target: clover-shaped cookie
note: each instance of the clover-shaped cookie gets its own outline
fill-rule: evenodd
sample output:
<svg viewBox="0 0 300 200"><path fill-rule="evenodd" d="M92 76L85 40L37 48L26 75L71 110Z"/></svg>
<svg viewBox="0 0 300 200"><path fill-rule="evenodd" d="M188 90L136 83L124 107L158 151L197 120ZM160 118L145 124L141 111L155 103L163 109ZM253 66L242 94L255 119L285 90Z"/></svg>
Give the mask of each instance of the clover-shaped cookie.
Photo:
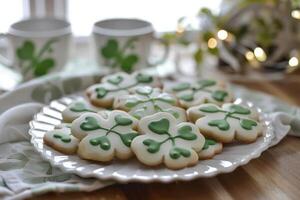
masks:
<svg viewBox="0 0 300 200"><path fill-rule="evenodd" d="M205 144L201 151L199 152L198 153L199 158L200 160L209 159L213 157L215 157L213 156L222 152L223 147L222 143L216 141L211 139L205 139Z"/></svg>
<svg viewBox="0 0 300 200"><path fill-rule="evenodd" d="M74 136L82 139L79 144L78 150L78 154L81 158L98 161L106 162L111 160L115 157L122 159L127 159L132 156L132 152L130 148L131 142L138 134L135 130L137 125L137 120L124 111L115 110L110 112L107 119L103 118L101 115L93 113L86 113L81 116L75 120L72 124L72 132Z"/></svg>
<svg viewBox="0 0 300 200"><path fill-rule="evenodd" d="M134 73L130 75L123 72L120 72L115 74L104 77L101 83L93 85L86 90L86 93L90 100L93 105L108 108L112 106L115 97L129 94L131 90L138 86L146 85L153 86L159 86L159 80L154 76L148 75L140 72Z"/></svg>
<svg viewBox="0 0 300 200"><path fill-rule="evenodd" d="M78 145L79 140L73 136L72 136L69 128L63 127L65 128L51 130L51 131L46 132L43 138L45 144L49 146L50 146L56 150L65 154L72 154L76 152Z"/></svg>
<svg viewBox="0 0 300 200"><path fill-rule="evenodd" d="M254 110L249 108L245 106L229 103L222 105L222 108L214 104L203 104L199 106L192 107L187 111L190 120L195 121L200 130L207 138L211 138L217 141L227 143L232 142L235 138L235 140L248 143L256 140L258 136L262 133L262 125L257 119L257 114Z"/></svg>
<svg viewBox="0 0 300 200"><path fill-rule="evenodd" d="M77 118L84 113L89 112L91 112L96 113L99 109L92 106L87 102L83 100L76 100L70 104L64 109L62 113L63 121L67 123L69 123L76 119Z"/></svg>
<svg viewBox="0 0 300 200"><path fill-rule="evenodd" d="M140 86L135 89L133 94L123 96L116 98L114 104L114 108L120 109L126 111L130 114L138 119L140 119L146 116L154 114L158 112L167 112L171 114L176 118L178 122L186 121L186 114L185 110L177 106L177 101L176 97L170 94L166 93L162 93L159 88L154 88L147 86Z"/></svg>
<svg viewBox="0 0 300 200"><path fill-rule="evenodd" d="M138 160L144 164L150 166L154 166L163 163L170 169L178 169L193 165L198 162L198 153L203 148L205 139L194 124L187 122L178 123L173 115L163 112L157 112L159 113L142 118L139 123L139 129L142 134L134 138L132 142L131 147Z"/></svg>
<svg viewBox="0 0 300 200"><path fill-rule="evenodd" d="M179 99L179 102L182 107L187 108L205 103L212 103L220 105L227 102L231 102L232 100L232 96L230 92L226 87L225 85L214 80L210 80L206 79L208 80L200 80L193 83L183 82L178 83L169 85L170 86L165 86L165 91L174 93Z"/></svg>

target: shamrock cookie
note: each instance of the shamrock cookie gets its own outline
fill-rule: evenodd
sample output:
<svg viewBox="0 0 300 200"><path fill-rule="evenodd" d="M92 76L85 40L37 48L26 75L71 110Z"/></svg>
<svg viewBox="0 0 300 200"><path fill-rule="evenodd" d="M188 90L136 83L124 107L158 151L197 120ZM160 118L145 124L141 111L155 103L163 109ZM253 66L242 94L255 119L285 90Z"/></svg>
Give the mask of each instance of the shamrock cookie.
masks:
<svg viewBox="0 0 300 200"><path fill-rule="evenodd" d="M202 105L189 108L187 112L190 120L195 121L200 130L206 137L211 138L215 140L220 142L227 143L232 142L234 139L238 141L243 142L249 143L255 141L262 132L262 124L256 120L257 116L255 111L247 107L230 103L228 104L224 104L221 108L214 104L202 104Z"/></svg>
<svg viewBox="0 0 300 200"><path fill-rule="evenodd" d="M199 130L194 124L187 122L178 123L173 115L163 112L158 113L142 118L139 123L139 130L143 135L135 137L132 142L131 147L138 160L148 166L154 166L163 163L170 169L178 169L193 165L198 162L198 153L203 148L205 140Z"/></svg>
<svg viewBox="0 0 300 200"><path fill-rule="evenodd" d="M90 100L93 105L108 108L112 106L115 97L124 95L128 95L135 87L140 86L146 85L153 86L159 86L159 82L157 78L153 76L141 73L135 73L131 75L121 72L112 75L104 77L101 83L93 85L87 89L86 93Z"/></svg>
<svg viewBox="0 0 300 200"><path fill-rule="evenodd" d="M110 112L107 120L100 115L92 113L88 113L84 114L72 123L72 132L77 138L79 135L76 129L80 129L79 133L81 134L79 138L83 138L79 144L78 151L78 155L82 158L92 160L105 162L110 161L115 157L121 159L127 159L132 156L132 152L130 148L132 139L139 134L135 131L137 124L137 120L124 111L115 110Z"/></svg>
<svg viewBox="0 0 300 200"><path fill-rule="evenodd" d="M76 152L78 145L79 140L73 136L71 134L70 129L66 128L61 128L63 129L55 129L51 131L46 132L43 138L45 144L49 146L62 153L67 154L73 154Z"/></svg>
<svg viewBox="0 0 300 200"><path fill-rule="evenodd" d="M179 102L182 107L187 108L205 103L213 103L218 105L222 105L224 103L233 101L232 100L232 96L228 89L225 86L225 85L214 80L210 80L206 79L208 80L200 80L196 82L192 83L184 82L178 83L174 85L167 86L165 87L165 91L173 93L179 98Z"/></svg>
<svg viewBox="0 0 300 200"><path fill-rule="evenodd" d="M177 122L181 122L186 121L186 113L184 109L175 106L177 105L177 100L174 96L167 93L162 93L159 88L154 88L147 86L140 86L142 87L137 87L132 95L126 95L116 98L114 104L114 108L120 109L126 111L130 114L138 119L140 119L146 116L154 114L158 112L167 112L171 114L176 118Z"/></svg>
<svg viewBox="0 0 300 200"><path fill-rule="evenodd" d="M96 113L97 111L97 109L92 107L89 103L84 101L85 100L77 100L68 105L65 110L64 109L62 113L63 121L69 123L73 121L73 120L77 118L84 113L88 112L92 112Z"/></svg>
<svg viewBox="0 0 300 200"><path fill-rule="evenodd" d="M222 151L223 147L222 143L219 143L213 140L209 139L205 139L205 144L201 151L199 152L198 153L199 158L200 160L209 159L213 157L214 157L214 155L218 154Z"/></svg>

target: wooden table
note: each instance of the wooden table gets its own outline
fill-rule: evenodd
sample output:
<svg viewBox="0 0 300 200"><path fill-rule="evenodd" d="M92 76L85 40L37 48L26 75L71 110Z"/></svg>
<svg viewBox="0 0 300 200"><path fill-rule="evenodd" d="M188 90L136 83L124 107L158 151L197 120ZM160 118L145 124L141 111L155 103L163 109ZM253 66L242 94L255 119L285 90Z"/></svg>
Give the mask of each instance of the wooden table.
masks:
<svg viewBox="0 0 300 200"><path fill-rule="evenodd" d="M52 193L33 198L36 199L45 199L49 200L62 199L83 199L90 200L94 199L105 200L124 200L131 199L135 200L160 199L182 199L186 200L193 199L244 199L300 199L300 138L288 136L280 142L277 146L273 147L266 151L258 158L228 174L221 174L213 178L199 179L188 182L177 182L170 184L164 184L156 183L150 184L132 183L124 185L118 184L96 191L87 193L66 193L60 194ZM300 78L292 81L274 81L236 82L252 89L260 90L278 97L287 102L294 105L300 105Z"/></svg>

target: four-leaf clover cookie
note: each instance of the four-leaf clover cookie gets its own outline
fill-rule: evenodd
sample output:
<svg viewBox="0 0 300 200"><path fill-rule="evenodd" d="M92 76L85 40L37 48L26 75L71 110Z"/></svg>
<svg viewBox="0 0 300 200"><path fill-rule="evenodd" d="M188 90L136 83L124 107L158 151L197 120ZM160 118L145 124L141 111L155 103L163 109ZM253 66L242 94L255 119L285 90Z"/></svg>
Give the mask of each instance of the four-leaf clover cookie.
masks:
<svg viewBox="0 0 300 200"><path fill-rule="evenodd" d="M76 152L78 145L79 140L78 139L71 135L70 129L66 127L58 129L56 129L46 132L43 138L44 142L44 143L58 151L67 154L73 154Z"/></svg>
<svg viewBox="0 0 300 200"><path fill-rule="evenodd" d="M222 105L224 103L233 101L232 100L232 96L230 92L225 86L225 85L218 82L214 80L210 80L209 79L205 80L200 80L194 83L182 82L165 86L165 91L173 93L178 97L180 105L185 108L187 108L205 103L213 103L218 105Z"/></svg>
<svg viewBox="0 0 300 200"><path fill-rule="evenodd" d="M167 112L171 114L175 117L178 122L186 121L186 114L185 110L177 106L177 99L173 95L166 93L162 93L159 88L154 88L147 86L141 86L136 88L133 94L129 95L122 96L117 98L114 103L114 108L119 109L126 111L130 114L138 119L140 119L146 116L154 114L158 112Z"/></svg>
<svg viewBox="0 0 300 200"><path fill-rule="evenodd" d="M171 169L178 169L193 165L198 162L198 153L203 148L205 140L203 136L199 131L199 130L194 124L187 122L178 123L173 115L164 112L160 112L153 115L142 118L139 123L139 131L144 135L140 135L134 138L132 142L131 147L138 160L144 164L150 166L154 166L163 163L167 167Z"/></svg>
<svg viewBox="0 0 300 200"><path fill-rule="evenodd" d="M200 130L207 138L211 138L215 140L220 142L227 143L231 142L235 140L248 143L255 141L262 132L262 124L256 119L257 115L255 111L245 106L229 103L222 105L222 108L214 104L202 104L202 105L189 108L187 112L190 120L192 121L196 121L196 126L198 126Z"/></svg>
<svg viewBox="0 0 300 200"><path fill-rule="evenodd" d="M114 110L109 113L108 118L104 119L101 115L93 113L86 113L72 122L72 133L75 137L82 138L79 144L78 151L78 155L82 158L92 160L105 162L110 161L115 158L123 159L127 159L132 156L132 152L130 147L132 141L138 134L138 132L134 130L137 126L137 120L124 111Z"/></svg>
<svg viewBox="0 0 300 200"><path fill-rule="evenodd" d="M123 72L120 72L115 74L107 76L103 78L101 83L93 85L86 90L86 93L90 100L93 105L108 108L112 107L114 99L119 96L128 95L136 87L145 85L157 87L159 84L157 77L150 75L145 74L140 72L134 73L130 75Z"/></svg>
<svg viewBox="0 0 300 200"><path fill-rule="evenodd" d="M91 112L96 113L99 109L92 106L87 102L83 100L76 100L67 106L62 112L63 121L67 123L70 123L84 113L89 112Z"/></svg>

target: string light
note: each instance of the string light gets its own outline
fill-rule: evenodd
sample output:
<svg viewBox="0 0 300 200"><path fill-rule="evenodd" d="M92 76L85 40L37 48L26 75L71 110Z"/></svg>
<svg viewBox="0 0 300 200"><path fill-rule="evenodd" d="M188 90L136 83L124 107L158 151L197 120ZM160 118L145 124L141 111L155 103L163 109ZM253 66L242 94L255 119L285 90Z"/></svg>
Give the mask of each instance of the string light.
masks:
<svg viewBox="0 0 300 200"><path fill-rule="evenodd" d="M177 34L182 34L185 30L184 26L183 26L179 24L178 23L177 28L176 30Z"/></svg>
<svg viewBox="0 0 300 200"><path fill-rule="evenodd" d="M208 41L208 47L212 49L216 48L217 46L217 40L214 38L210 38Z"/></svg>
<svg viewBox="0 0 300 200"><path fill-rule="evenodd" d="M257 60L261 62L264 62L267 58L267 57L264 51L261 47L256 47L254 50L254 54Z"/></svg>
<svg viewBox="0 0 300 200"><path fill-rule="evenodd" d="M247 51L245 54L246 59L249 61L253 60L254 58L254 53L251 51Z"/></svg>
<svg viewBox="0 0 300 200"><path fill-rule="evenodd" d="M225 30L219 30L217 33L218 38L221 40L226 40L228 36L228 32Z"/></svg>
<svg viewBox="0 0 300 200"><path fill-rule="evenodd" d="M288 60L290 61L288 62L291 67L295 67L298 66L299 62L297 58L296 57L292 57Z"/></svg>
<svg viewBox="0 0 300 200"><path fill-rule="evenodd" d="M291 12L291 16L296 19L300 19L300 10L294 10Z"/></svg>

